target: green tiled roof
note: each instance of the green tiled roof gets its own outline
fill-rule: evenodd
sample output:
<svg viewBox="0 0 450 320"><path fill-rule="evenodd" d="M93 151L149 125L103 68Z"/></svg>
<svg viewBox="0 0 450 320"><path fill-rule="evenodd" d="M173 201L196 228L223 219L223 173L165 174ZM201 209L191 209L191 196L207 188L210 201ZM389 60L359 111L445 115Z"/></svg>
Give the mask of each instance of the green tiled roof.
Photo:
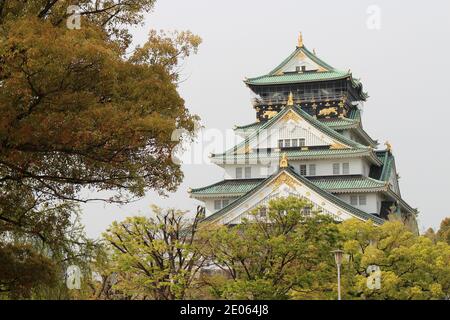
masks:
<svg viewBox="0 0 450 320"><path fill-rule="evenodd" d="M296 48L292 53L275 68L270 72L268 74L257 77L255 77L244 80L247 85L262 85L283 84L307 82L322 81L334 80L350 78L354 87L362 89L362 85L359 79L355 79L349 71L346 72L338 70L327 64L304 46L296 47ZM281 69L300 53L302 53L326 70L324 71L310 71L299 73L290 73L278 74L279 70ZM364 99L368 97L367 93L361 92Z"/></svg>
<svg viewBox="0 0 450 320"><path fill-rule="evenodd" d="M351 127L355 127L359 125L360 121L359 110L352 110L346 118L337 118L325 119L318 120L327 126L335 130L340 130L345 129ZM247 125L235 126L235 130L255 130L262 126L264 122L257 121Z"/></svg>
<svg viewBox="0 0 450 320"><path fill-rule="evenodd" d="M317 129L335 139L341 143L357 149L368 149L365 146L345 137L341 134L330 128L313 117L306 112L295 106L291 107L287 107L283 108L280 112L262 125L255 131L251 134L243 141L236 146L228 150L224 153L220 154L213 154L211 158L218 158L225 157L230 155L234 155L236 149L244 147L251 141L257 138L260 133L260 131L269 128L273 124L287 112L291 110L295 112Z"/></svg>
<svg viewBox="0 0 450 320"><path fill-rule="evenodd" d="M348 192L353 190L357 190L359 191L364 190L368 192L382 189L384 190L388 188L385 182L376 180L371 178L359 175L353 175L351 176L343 176L315 177L308 177L315 185L322 189L326 190L330 192Z"/></svg>
<svg viewBox="0 0 450 320"><path fill-rule="evenodd" d="M375 161L380 161L373 154L372 150L364 148L359 148L355 149L312 149L308 150L292 149L288 149L278 152L272 152L267 154L263 153L251 152L247 154L229 154L213 155L212 160L222 160L226 162L231 162L235 160L260 160L270 158L279 158L281 154L286 153L288 160L325 159L332 157L333 158L342 158L354 156L366 156L371 158Z"/></svg>
<svg viewBox="0 0 450 320"><path fill-rule="evenodd" d="M390 179L390 175L392 171L392 167L394 164L394 158L392 154L388 151L386 150L384 151L377 151L376 154L383 164L383 168L380 176L380 180L384 181L388 181Z"/></svg>
<svg viewBox="0 0 450 320"><path fill-rule="evenodd" d="M353 109L349 112L348 117L350 119L360 121L361 119L361 111L358 109Z"/></svg>
<svg viewBox="0 0 450 320"><path fill-rule="evenodd" d="M237 126L235 126L234 130L255 130L257 129L265 123L263 122L258 121L247 125Z"/></svg>
<svg viewBox="0 0 450 320"><path fill-rule="evenodd" d="M387 186L385 182L366 177L359 175L353 175L349 176L337 176L315 177L305 177L320 188L329 192L335 193L358 192L364 191L367 192L386 190ZM234 179L232 180L224 180L219 182L202 188L192 189L190 193L197 196L240 196L252 190L260 184L265 179Z"/></svg>
<svg viewBox="0 0 450 320"><path fill-rule="evenodd" d="M333 118L329 119L325 119L321 121L322 123L335 130L341 130L349 128L351 128L359 126L359 121L353 119L345 118Z"/></svg>
<svg viewBox="0 0 450 320"><path fill-rule="evenodd" d="M304 82L323 81L344 79L351 76L348 72L336 71L327 71L323 72L315 72L293 73L288 73L280 75L265 75L245 80L246 83L252 85L261 85L280 84L299 83Z"/></svg>
<svg viewBox="0 0 450 320"><path fill-rule="evenodd" d="M304 46L299 47L297 46L295 50L285 59L276 67L271 71L270 70L269 75L274 75L280 69L286 65L293 58L298 54L301 52L303 53L313 61L324 68L329 71L334 70L334 68L322 60L316 55L310 51Z"/></svg>
<svg viewBox="0 0 450 320"><path fill-rule="evenodd" d="M320 194L328 200L351 213L365 220L373 220L375 223L380 224L384 223L384 220L376 216L367 213L348 204L339 198L328 192L321 189L313 183L306 178L299 175L289 168L284 168L286 169L282 169L273 175L263 180L254 188L242 196L225 207L204 219L203 221L210 222L217 220L231 210L257 192L274 178L282 171L286 171L288 172L306 186Z"/></svg>
<svg viewBox="0 0 450 320"><path fill-rule="evenodd" d="M233 195L238 196L246 193L250 191L262 182L265 179L234 179L232 180L224 180L214 184L204 187L190 190L191 195L202 195L206 196L211 195Z"/></svg>

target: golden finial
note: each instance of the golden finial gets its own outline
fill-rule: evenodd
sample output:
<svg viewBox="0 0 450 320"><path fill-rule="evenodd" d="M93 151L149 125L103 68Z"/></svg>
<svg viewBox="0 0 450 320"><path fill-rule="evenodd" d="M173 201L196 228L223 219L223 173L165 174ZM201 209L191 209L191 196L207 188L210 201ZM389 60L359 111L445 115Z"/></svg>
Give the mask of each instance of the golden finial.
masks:
<svg viewBox="0 0 450 320"><path fill-rule="evenodd" d="M283 153L281 158L280 160L279 167L282 168L287 168L288 166L288 161L286 153Z"/></svg>
<svg viewBox="0 0 450 320"><path fill-rule="evenodd" d="M392 145L387 141L383 144L385 144L387 151L391 151L392 149Z"/></svg>
<svg viewBox="0 0 450 320"><path fill-rule="evenodd" d="M288 97L287 106L292 106L294 105L293 96L292 92L290 92Z"/></svg>
<svg viewBox="0 0 450 320"><path fill-rule="evenodd" d="M303 47L303 39L302 34L300 31L298 38L298 47Z"/></svg>

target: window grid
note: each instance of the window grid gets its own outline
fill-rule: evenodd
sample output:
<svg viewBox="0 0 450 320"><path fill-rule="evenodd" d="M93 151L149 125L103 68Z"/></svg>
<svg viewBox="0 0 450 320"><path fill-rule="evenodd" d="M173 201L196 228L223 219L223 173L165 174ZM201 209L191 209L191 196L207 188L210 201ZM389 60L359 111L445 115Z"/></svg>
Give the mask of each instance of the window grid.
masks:
<svg viewBox="0 0 450 320"><path fill-rule="evenodd" d="M299 140L299 146L301 147L305 146L305 140L306 139L302 138L300 139Z"/></svg>
<svg viewBox="0 0 450 320"><path fill-rule="evenodd" d="M367 203L367 199L366 195L359 195L359 205L366 205Z"/></svg>
<svg viewBox="0 0 450 320"><path fill-rule="evenodd" d="M237 168L236 169L236 179L241 179L242 177L242 169L243 168L239 167Z"/></svg>
<svg viewBox="0 0 450 320"><path fill-rule="evenodd" d="M348 175L350 172L349 163L343 163L342 166L343 173L344 175Z"/></svg>
<svg viewBox="0 0 450 320"><path fill-rule="evenodd" d="M245 167L245 177L246 179L250 179L251 177L251 167Z"/></svg>
<svg viewBox="0 0 450 320"><path fill-rule="evenodd" d="M315 176L316 174L316 165L314 164L310 164L309 167L309 176Z"/></svg>
<svg viewBox="0 0 450 320"><path fill-rule="evenodd" d="M334 163L333 166L333 175L339 175L340 173L340 164L338 163Z"/></svg>
<svg viewBox="0 0 450 320"><path fill-rule="evenodd" d="M278 146L279 148L283 148L283 140L279 139L281 140L278 140Z"/></svg>
<svg viewBox="0 0 450 320"><path fill-rule="evenodd" d="M284 142L284 146L285 148L289 148L290 146L290 141L292 140L289 139L285 139Z"/></svg>
<svg viewBox="0 0 450 320"><path fill-rule="evenodd" d="M279 139L278 142L278 147L281 148L300 147L302 147L306 145L305 139L303 138L299 138L301 139Z"/></svg>
<svg viewBox="0 0 450 320"><path fill-rule="evenodd" d="M303 164L301 165L300 166L300 175L305 176L307 175L307 166Z"/></svg>

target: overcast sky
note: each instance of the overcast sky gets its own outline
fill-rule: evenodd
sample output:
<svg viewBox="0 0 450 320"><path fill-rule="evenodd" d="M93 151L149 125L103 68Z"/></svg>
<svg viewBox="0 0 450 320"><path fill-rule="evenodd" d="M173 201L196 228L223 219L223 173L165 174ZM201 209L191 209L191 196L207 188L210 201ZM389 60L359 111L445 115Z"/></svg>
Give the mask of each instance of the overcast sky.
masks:
<svg viewBox="0 0 450 320"><path fill-rule="evenodd" d="M305 1L230 0L226 1L204 0L159 0L152 13L147 16L145 25L133 30L136 44L145 42L149 29L190 30L204 39L197 56L189 57L183 68L180 92L191 112L199 115L205 128L224 131L236 125L254 122L255 114L250 102L250 93L242 81L244 77L258 76L268 72L295 49L298 33L302 31L305 45L310 49L315 48L319 57L336 68L343 70L351 69L354 76L361 79L370 96L364 107L363 124L366 131L382 144L387 140L392 144L400 179L400 185L403 197L411 206L420 209L419 222L421 232L429 227L437 227L442 219L450 215L450 149L449 137L450 117L450 0L418 1L313 0ZM186 194L189 187L198 187L219 181L223 178L223 172L219 167L204 163L182 165L186 177L177 192L164 199L151 192L142 200L125 206L107 205L100 203L93 203L83 206L86 229L90 236L96 237L114 220L133 215L150 213L150 204L192 210L198 204ZM219 145L215 151L222 151Z"/></svg>

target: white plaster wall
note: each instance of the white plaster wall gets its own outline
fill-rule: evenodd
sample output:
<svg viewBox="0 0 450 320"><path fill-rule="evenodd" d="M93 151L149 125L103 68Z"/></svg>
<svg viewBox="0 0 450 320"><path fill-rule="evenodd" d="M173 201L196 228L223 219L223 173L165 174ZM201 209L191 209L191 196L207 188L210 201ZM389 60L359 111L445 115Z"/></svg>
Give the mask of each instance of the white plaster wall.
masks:
<svg viewBox="0 0 450 320"><path fill-rule="evenodd" d="M361 175L368 176L370 169L370 164L365 158L344 158L342 159L326 160L307 160L309 161L293 160L289 161L289 164L294 167L295 171L299 173L300 164L306 164L309 171L309 164L316 164L316 176L324 176L333 175L333 163L340 163L341 168L340 171L340 175L343 175L342 167L342 163L349 163L349 175ZM252 174L251 178L265 178L273 174L278 170L279 160L274 159L266 164L250 164L244 165L242 164L238 165L230 164L224 165L225 172L224 175L224 179L236 179L236 168L239 167L244 168L248 166L252 167ZM245 176L245 171L243 168L243 179Z"/></svg>
<svg viewBox="0 0 450 320"><path fill-rule="evenodd" d="M305 139L305 146L323 146L333 144L335 140L320 131L311 125L305 120L291 120L285 121L281 119L269 129L261 131L257 139L255 139L250 143L250 147L255 149L258 148L278 148L278 139Z"/></svg>
<svg viewBox="0 0 450 320"><path fill-rule="evenodd" d="M270 162L266 165L264 164L232 165L224 165L224 179L236 179L236 168L241 167L243 173L242 178L246 179L245 178L245 167L251 167L251 178L265 178L271 175L276 171L278 167L275 168L272 164L275 162ZM277 164L278 166L278 161Z"/></svg>
<svg viewBox="0 0 450 320"><path fill-rule="evenodd" d="M220 200L225 199L229 199L229 204L237 198L233 198L229 197L231 198L213 198L201 199L200 202L201 200L204 204L206 211L206 216L208 216L212 214L217 211L214 207L214 201L220 199Z"/></svg>
<svg viewBox="0 0 450 320"><path fill-rule="evenodd" d="M366 195L367 203L366 205L359 205L353 206L367 213L379 213L381 205L381 200L380 196L376 193L361 193L361 195ZM337 198L338 197L347 203L350 204L350 198L351 194L336 194ZM354 194L358 196L360 195L358 194Z"/></svg>
<svg viewBox="0 0 450 320"><path fill-rule="evenodd" d="M289 162L291 166L295 167L295 171L299 173L300 164L306 164L307 166L310 164L316 164L316 176L326 176L333 175L333 163L340 163L340 175L343 175L342 163L349 163L349 175L364 174L364 168L366 160L359 158L345 158L343 159L323 160L301 161L294 160Z"/></svg>

